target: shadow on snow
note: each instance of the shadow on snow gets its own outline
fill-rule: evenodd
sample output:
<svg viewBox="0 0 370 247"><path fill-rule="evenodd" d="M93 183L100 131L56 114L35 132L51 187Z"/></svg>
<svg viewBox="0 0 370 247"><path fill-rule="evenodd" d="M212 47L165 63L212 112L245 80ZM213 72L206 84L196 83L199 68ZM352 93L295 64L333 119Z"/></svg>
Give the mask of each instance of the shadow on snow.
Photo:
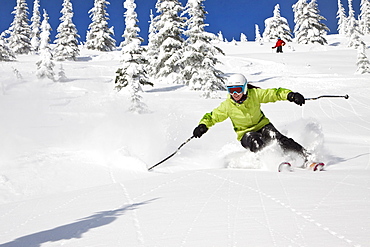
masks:
<svg viewBox="0 0 370 247"><path fill-rule="evenodd" d="M2 247L18 247L22 246L33 247L40 247L43 243L50 242L55 242L63 240L67 240L75 238L81 238L83 234L87 232L91 229L101 227L110 224L127 211L132 210L136 210L139 206L143 206L157 199L153 199L141 203L137 203L121 207L121 208L113 210L98 212L95 214L85 218L80 219L76 222L61 226L48 230L43 231L32 234L18 238L10 242L0 245Z"/></svg>

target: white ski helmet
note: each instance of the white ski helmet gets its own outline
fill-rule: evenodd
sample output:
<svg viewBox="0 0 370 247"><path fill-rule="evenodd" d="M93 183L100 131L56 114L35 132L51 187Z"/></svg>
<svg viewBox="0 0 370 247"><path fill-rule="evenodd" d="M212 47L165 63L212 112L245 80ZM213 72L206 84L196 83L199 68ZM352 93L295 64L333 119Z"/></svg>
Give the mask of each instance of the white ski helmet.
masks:
<svg viewBox="0 0 370 247"><path fill-rule="evenodd" d="M226 86L228 87L237 86L243 86L244 88L244 95L247 91L247 82L248 84L246 77L242 74L238 73L234 73L236 74L233 74L227 78Z"/></svg>

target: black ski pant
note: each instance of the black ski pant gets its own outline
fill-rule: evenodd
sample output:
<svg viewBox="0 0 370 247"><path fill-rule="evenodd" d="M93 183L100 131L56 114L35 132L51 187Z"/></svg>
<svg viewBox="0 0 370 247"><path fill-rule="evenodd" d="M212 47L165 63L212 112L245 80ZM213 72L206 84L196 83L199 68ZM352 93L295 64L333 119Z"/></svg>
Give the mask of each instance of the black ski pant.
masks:
<svg viewBox="0 0 370 247"><path fill-rule="evenodd" d="M280 47L277 47L277 51L275 52L279 53L283 53L282 46L278 46Z"/></svg>
<svg viewBox="0 0 370 247"><path fill-rule="evenodd" d="M305 149L291 138L289 138L280 133L271 123L269 123L259 130L255 132L249 132L244 135L241 140L241 144L244 148L248 149L252 152L256 152L261 150L273 140L276 139L283 149L285 151L290 151L295 152L299 154L304 158L306 153Z"/></svg>

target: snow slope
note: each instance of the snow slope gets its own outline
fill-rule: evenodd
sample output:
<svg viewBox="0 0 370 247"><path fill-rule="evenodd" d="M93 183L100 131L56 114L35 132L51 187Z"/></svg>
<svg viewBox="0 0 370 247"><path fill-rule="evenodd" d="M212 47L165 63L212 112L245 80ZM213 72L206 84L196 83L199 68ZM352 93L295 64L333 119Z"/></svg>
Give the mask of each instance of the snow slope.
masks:
<svg viewBox="0 0 370 247"><path fill-rule="evenodd" d="M355 75L356 51L347 47L341 36L331 35L327 46L289 44L282 54L272 53L270 43L261 46L253 42L233 44L219 44L226 54L219 68L227 73L243 72L252 84L262 87L286 87L310 97L328 94L349 95L349 99L323 99L307 102L302 108L287 101L264 105L263 110L278 129L314 152L316 157L327 164L326 171L317 173L301 170L291 173L276 173L278 163L288 159L297 165L301 162L297 157L284 155L275 143L256 155L246 152L239 144L228 120L215 126L199 139L193 139L183 147L179 153L151 172L145 170L171 154L189 137L203 114L212 110L226 97L225 92L219 92L220 99L205 99L181 85L156 83L154 87L146 87L142 95L151 112L139 115L128 112L129 100L127 93L114 91L114 74L119 65L119 52L100 53L84 50L77 62L63 62L63 68L68 78L67 82L38 81L35 75L37 56L21 56L14 62L0 64L1 77L0 106L1 110L0 133L0 247L78 246L183 246L200 247L253 246L369 246L370 224L370 75ZM60 63L56 63L55 73L59 71Z"/></svg>

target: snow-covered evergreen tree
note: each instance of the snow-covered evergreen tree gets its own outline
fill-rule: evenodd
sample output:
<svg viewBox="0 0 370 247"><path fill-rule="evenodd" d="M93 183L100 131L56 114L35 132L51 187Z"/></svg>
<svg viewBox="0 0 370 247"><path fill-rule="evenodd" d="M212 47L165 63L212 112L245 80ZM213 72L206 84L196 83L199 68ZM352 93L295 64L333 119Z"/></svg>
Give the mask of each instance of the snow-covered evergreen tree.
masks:
<svg viewBox="0 0 370 247"><path fill-rule="evenodd" d="M295 4L293 5L293 9L295 18L294 18L296 25L294 30L295 36L296 41L301 44L318 43L322 45L327 43L325 36L329 28L324 24L320 22L323 20L327 20L319 14L318 6L316 0L311 0L311 2L307 4L306 0L300 0Z"/></svg>
<svg viewBox="0 0 370 247"><path fill-rule="evenodd" d="M360 37L362 34L360 30L359 24L355 17L355 13L353 9L352 2L352 0L348 0L349 10L348 14L349 13L346 31L346 34L349 38L348 47L351 47L356 49L364 44L364 43L361 37Z"/></svg>
<svg viewBox="0 0 370 247"><path fill-rule="evenodd" d="M39 9L40 7L39 0L34 0L33 13L31 20L31 43L33 50L37 52L39 50L40 40L40 32L41 18Z"/></svg>
<svg viewBox="0 0 370 247"><path fill-rule="evenodd" d="M292 36L291 31L289 27L287 19L283 17L281 17L280 12L280 5L278 4L274 7L273 16L265 20L265 30L263 34L264 41L269 42L276 41L279 37L285 41L289 41L288 42L292 41Z"/></svg>
<svg viewBox="0 0 370 247"><path fill-rule="evenodd" d="M115 42L116 43L115 39L110 36L114 36L114 31L113 27L109 28L108 25L108 14L106 11L107 5L111 4L106 0L94 0L94 7L89 10L90 17L93 22L89 25L86 37L86 44L85 44L88 49L102 51L111 51L116 47Z"/></svg>
<svg viewBox="0 0 370 247"><path fill-rule="evenodd" d="M154 74L153 75L157 78L162 78L162 80L167 80L173 83L184 83L180 73L181 67L177 62L182 56L184 41L181 35L183 31L186 18L178 16L183 9L181 3L177 0L158 0L156 4L157 13L160 14L153 19L153 25L158 32L156 32L151 41L152 45L158 49L157 56L154 62L149 66L152 66Z"/></svg>
<svg viewBox="0 0 370 247"><path fill-rule="evenodd" d="M0 36L0 61L8 61L15 60L16 58L14 53L8 46L4 39L5 33L1 33Z"/></svg>
<svg viewBox="0 0 370 247"><path fill-rule="evenodd" d="M54 67L53 56L50 47L50 35L51 27L48 21L49 19L47 12L44 9L43 20L41 24L40 45L39 53L40 55L40 59L36 62L37 67L36 76L40 79L49 78L49 79L54 81L54 75L55 75L54 71Z"/></svg>
<svg viewBox="0 0 370 247"><path fill-rule="evenodd" d="M122 88L127 87L131 96L131 102L132 104L129 110L134 112L141 113L147 111L147 106L141 102L142 98L139 94L142 90L141 85L147 85L145 84L153 85L148 80L147 74L145 70L146 65L146 61L144 57L144 50L141 44L143 40L138 34L140 30L137 24L138 20L137 21L136 5L134 0L125 0L124 7L126 9L125 16L125 28L123 37L126 39L122 43L122 67L117 70L117 75L115 80L116 88L119 92Z"/></svg>
<svg viewBox="0 0 370 247"><path fill-rule="evenodd" d="M360 28L360 32L365 35L370 35L370 0L361 0L360 7L359 24Z"/></svg>
<svg viewBox="0 0 370 247"><path fill-rule="evenodd" d="M349 37L356 31L359 31L358 22L355 17L355 12L352 5L352 0L348 0L348 12L347 25L345 31L346 29L346 36Z"/></svg>
<svg viewBox="0 0 370 247"><path fill-rule="evenodd" d="M347 22L347 18L345 12L345 10L341 2L341 0L338 0L338 8L337 15L338 23L338 27L337 29L339 34L344 35L345 35L346 31Z"/></svg>
<svg viewBox="0 0 370 247"><path fill-rule="evenodd" d="M258 42L261 46L263 43L263 39L260 33L260 30L258 25L256 23L255 25L255 42Z"/></svg>
<svg viewBox="0 0 370 247"><path fill-rule="evenodd" d="M241 33L240 37L240 41L243 43L247 42L248 41L247 36L243 33Z"/></svg>
<svg viewBox="0 0 370 247"><path fill-rule="evenodd" d="M353 23L348 30L349 36L350 34L349 38L348 47L351 47L357 49L365 44L361 37L362 35L359 29L359 26L357 20L353 21L349 20L350 22L354 22Z"/></svg>
<svg viewBox="0 0 370 247"><path fill-rule="evenodd" d="M224 42L224 38L222 32L223 31L219 31L217 35L217 40L220 42Z"/></svg>
<svg viewBox="0 0 370 247"><path fill-rule="evenodd" d="M67 75L66 77L65 71L62 64L60 64L58 75L58 82L67 82L68 80Z"/></svg>
<svg viewBox="0 0 370 247"><path fill-rule="evenodd" d="M9 48L13 50L17 54L27 54L32 51L31 40L31 29L29 25L29 21L27 16L29 12L28 13L28 8L27 4L25 0L17 0L17 4L12 13L14 16L13 22L11 24L9 30L10 35L7 40Z"/></svg>
<svg viewBox="0 0 370 247"><path fill-rule="evenodd" d="M140 32L140 28L137 24L138 20L137 18L137 14L135 10L136 9L136 5L134 0L125 0L124 4L123 4L126 11L124 15L125 17L125 28L124 33L122 36L124 39L120 46L122 47L126 46L130 44L134 41L138 40L140 45L144 40L137 34Z"/></svg>
<svg viewBox="0 0 370 247"><path fill-rule="evenodd" d="M80 37L77 33L76 27L72 20L74 14L72 4L69 0L64 0L63 3L61 13L62 15L60 19L60 23L57 29L58 34L56 36L56 40L53 42L57 44L54 50L54 59L59 61L68 60L76 60L77 56L78 56L80 51L78 45L78 38Z"/></svg>
<svg viewBox="0 0 370 247"><path fill-rule="evenodd" d="M148 32L148 39L150 42L150 39L154 36L157 31L155 28L153 20L154 20L154 15L152 9L150 11L149 29Z"/></svg>
<svg viewBox="0 0 370 247"><path fill-rule="evenodd" d="M296 38L298 34L305 19L305 16L307 12L307 9L308 5L307 0L299 0L294 4L292 5L294 16L294 22L295 24L293 32L294 32Z"/></svg>
<svg viewBox="0 0 370 247"><path fill-rule="evenodd" d="M369 73L370 73L370 63L368 57L367 59L366 51L366 47L365 43L362 43L357 49L358 54L357 55L357 64L356 62L357 68L356 73L360 74Z"/></svg>
<svg viewBox="0 0 370 247"><path fill-rule="evenodd" d="M189 18L186 23L187 30L183 32L187 37L185 51L182 58L176 62L183 68L181 72L184 76L186 85L189 85L192 90L199 90L203 91L203 97L210 98L217 97L216 91L224 88L223 80L220 75L223 73L214 67L220 62L215 55L224 54L221 49L213 45L211 41L217 38L214 34L206 32L205 28L208 24L204 23L206 13L203 3L206 0L188 0L185 10L183 14L187 14Z"/></svg>
<svg viewBox="0 0 370 247"><path fill-rule="evenodd" d="M146 59L148 62L146 70L149 76L151 76L155 77L155 66L151 66L156 63L156 60L158 56L159 51L155 43L155 36L157 32L155 28L154 21L154 15L152 9L150 11L150 17L148 35L148 43L145 55Z"/></svg>

